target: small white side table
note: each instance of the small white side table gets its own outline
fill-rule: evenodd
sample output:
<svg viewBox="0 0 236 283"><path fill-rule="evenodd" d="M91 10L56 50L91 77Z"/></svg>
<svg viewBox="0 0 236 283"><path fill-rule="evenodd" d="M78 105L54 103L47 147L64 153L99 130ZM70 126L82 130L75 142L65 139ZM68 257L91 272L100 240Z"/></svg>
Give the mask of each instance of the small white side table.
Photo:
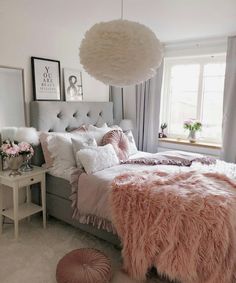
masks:
<svg viewBox="0 0 236 283"><path fill-rule="evenodd" d="M46 198L45 175L47 170L40 167L34 166L33 170L29 172L24 173L18 176L9 176L9 171L1 171L0 174L0 234L2 233L3 227L3 216L6 216L14 221L15 237L18 240L19 226L19 221L32 215L42 211L43 215L43 227L46 228ZM13 208L3 210L3 192L2 185L4 185L8 188L13 190ZM31 202L31 190L30 186L37 183L41 183L41 200L42 206L37 205ZM26 190L27 196L26 203L19 205L19 199L18 197L19 193L19 189L26 186Z"/></svg>

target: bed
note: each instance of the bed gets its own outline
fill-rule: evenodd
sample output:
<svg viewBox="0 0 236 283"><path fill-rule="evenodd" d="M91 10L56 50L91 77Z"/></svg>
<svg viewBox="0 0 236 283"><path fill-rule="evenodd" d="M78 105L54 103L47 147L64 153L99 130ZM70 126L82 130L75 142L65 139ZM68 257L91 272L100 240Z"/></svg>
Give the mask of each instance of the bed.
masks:
<svg viewBox="0 0 236 283"><path fill-rule="evenodd" d="M30 124L39 131L48 132L66 132L71 129L76 128L85 123L95 125L106 123L109 125L113 124L113 102L52 102L44 101L42 102L34 101L30 103ZM64 178L57 177L52 174L47 174L46 179L46 189L47 211L48 215L56 218L81 229L116 245L120 245L120 241L115 233L106 231L111 229L98 229L89 224L82 224L77 220L72 218L73 210L71 206L71 185L67 178L64 175ZM33 163L40 166L44 163L44 159L41 146L36 148ZM106 170L105 174L112 176L118 175L119 173L124 171L123 166L121 165L116 167L115 171L110 170ZM139 167L139 170L144 170L146 166L130 165L126 165L126 170L132 171ZM150 156L149 153L139 152L132 157L134 158ZM104 180L104 173L98 172L95 176L100 180ZM178 169L175 167L171 169ZM168 170L169 166L165 169ZM155 169L155 165L152 169Z"/></svg>
<svg viewBox="0 0 236 283"><path fill-rule="evenodd" d="M51 172L47 177L47 208L48 214L119 246L118 236L108 231L116 232L122 240L122 253L124 261L124 268L133 278L144 280L148 269L154 265L160 273L166 275L172 280L177 280L184 283L201 282L207 282L211 283L222 282L227 283L236 282L236 225L235 221L236 201L236 166L222 161L212 160L208 157L195 154L177 152L159 153L153 154L141 152L137 152L124 162L118 162L109 167L89 173L84 162L83 166L87 173L69 174L72 180L72 176L79 176L69 183L67 176L60 177ZM101 125L105 123L113 125L113 105L109 102L85 102L81 103L51 102L31 102L31 125L40 131L59 132L65 132L84 124ZM80 158L85 151L91 151L90 159L96 163L101 158L100 151L109 146L117 157L112 144L99 147L87 148L75 152ZM35 164L40 165L44 162L42 153L39 147L35 155ZM98 155L92 155L96 150ZM122 131L116 130L122 135ZM60 151L54 156L60 155ZM73 139L69 138L71 144ZM94 228L100 226L100 229Z"/></svg>

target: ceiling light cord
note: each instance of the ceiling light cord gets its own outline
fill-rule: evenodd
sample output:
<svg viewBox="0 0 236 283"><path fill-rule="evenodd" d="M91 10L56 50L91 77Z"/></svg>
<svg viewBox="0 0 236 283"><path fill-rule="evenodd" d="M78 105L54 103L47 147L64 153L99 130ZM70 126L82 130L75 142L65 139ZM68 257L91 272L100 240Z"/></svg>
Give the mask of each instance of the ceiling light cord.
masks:
<svg viewBox="0 0 236 283"><path fill-rule="evenodd" d="M121 0L121 20L123 20L124 16L123 18L124 12L124 0Z"/></svg>

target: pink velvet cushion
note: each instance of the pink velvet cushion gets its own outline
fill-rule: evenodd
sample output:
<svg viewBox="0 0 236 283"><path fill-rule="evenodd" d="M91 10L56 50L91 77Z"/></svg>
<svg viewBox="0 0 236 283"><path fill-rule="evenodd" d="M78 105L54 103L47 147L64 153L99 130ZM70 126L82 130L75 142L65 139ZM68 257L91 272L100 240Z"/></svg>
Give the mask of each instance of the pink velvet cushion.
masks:
<svg viewBox="0 0 236 283"><path fill-rule="evenodd" d="M112 144L115 150L117 155L120 160L124 161L128 159L129 143L128 139L124 133L122 131L118 130L111 130L103 136L102 143L102 145L111 144Z"/></svg>
<svg viewBox="0 0 236 283"><path fill-rule="evenodd" d="M99 251L94 249L85 248L81 249L74 250L64 256L59 262L57 266L56 274L56 278L58 283L105 283L110 281L112 275L111 268L111 263L108 257L103 254L103 253Z"/></svg>

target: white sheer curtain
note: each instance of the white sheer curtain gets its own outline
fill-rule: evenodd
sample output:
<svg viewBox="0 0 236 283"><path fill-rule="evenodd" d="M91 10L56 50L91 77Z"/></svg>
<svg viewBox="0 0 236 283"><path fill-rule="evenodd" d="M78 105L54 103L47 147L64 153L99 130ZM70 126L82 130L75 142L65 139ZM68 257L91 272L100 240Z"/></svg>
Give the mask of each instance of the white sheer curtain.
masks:
<svg viewBox="0 0 236 283"><path fill-rule="evenodd" d="M156 76L145 82L141 84L136 86L136 129L137 145L138 149L143 151L150 152L157 152L158 142L159 118L160 113L161 91L163 72L163 63L158 70Z"/></svg>
<svg viewBox="0 0 236 283"><path fill-rule="evenodd" d="M225 86L224 95L223 118L223 138L222 155L222 159L228 162L236 163L236 36L232 37L229 37L228 42L228 46L226 63Z"/></svg>

